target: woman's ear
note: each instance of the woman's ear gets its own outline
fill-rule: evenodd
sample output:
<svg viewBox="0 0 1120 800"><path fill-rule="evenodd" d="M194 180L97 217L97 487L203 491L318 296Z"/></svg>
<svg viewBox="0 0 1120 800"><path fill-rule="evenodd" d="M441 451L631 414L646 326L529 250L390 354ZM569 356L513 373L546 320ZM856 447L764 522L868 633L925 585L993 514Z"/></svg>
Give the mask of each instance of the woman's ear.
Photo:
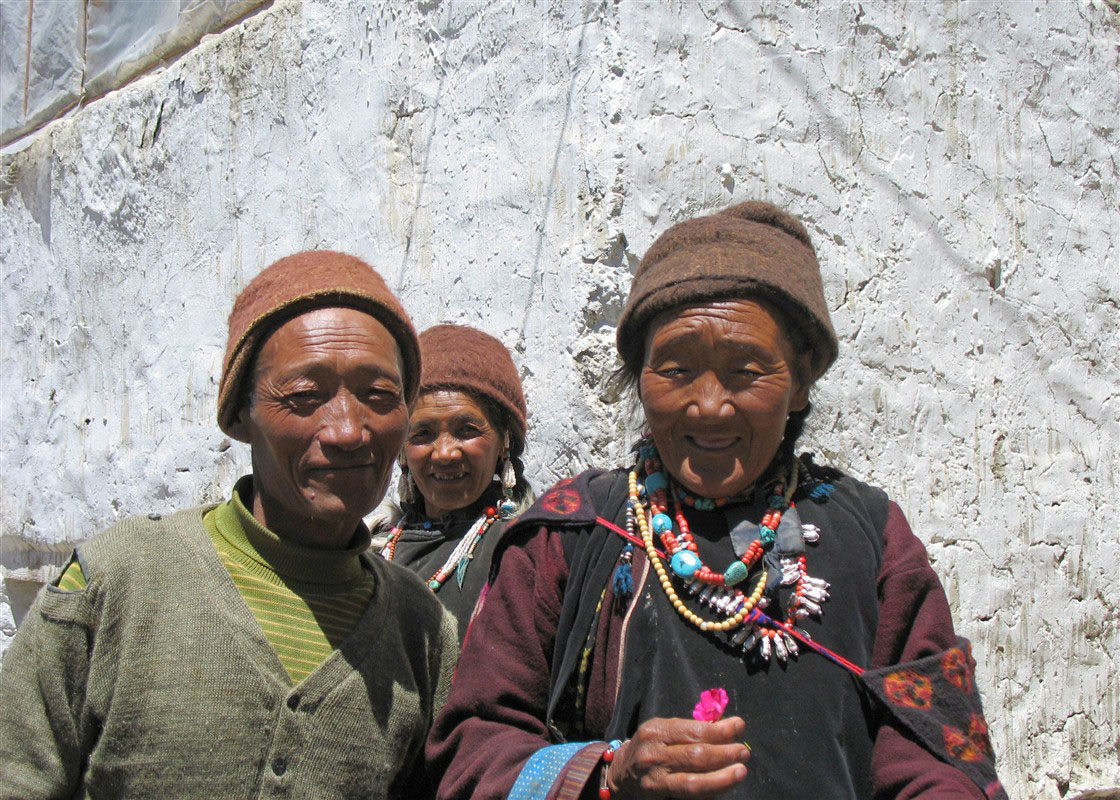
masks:
<svg viewBox="0 0 1120 800"><path fill-rule="evenodd" d="M811 385L803 384L799 382L791 398L789 409L790 412L798 412L802 411L807 407L809 400L809 391Z"/></svg>
<svg viewBox="0 0 1120 800"><path fill-rule="evenodd" d="M804 410L809 402L809 393L814 381L805 377L811 374L808 356L799 355L792 371L792 375L795 382L794 392L791 397L789 409L792 412L799 412Z"/></svg>

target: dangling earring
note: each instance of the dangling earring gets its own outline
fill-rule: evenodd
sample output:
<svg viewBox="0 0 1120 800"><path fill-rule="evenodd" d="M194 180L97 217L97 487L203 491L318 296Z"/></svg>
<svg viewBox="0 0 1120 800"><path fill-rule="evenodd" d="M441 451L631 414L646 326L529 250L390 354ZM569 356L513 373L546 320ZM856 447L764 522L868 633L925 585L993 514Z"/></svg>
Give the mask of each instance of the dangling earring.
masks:
<svg viewBox="0 0 1120 800"><path fill-rule="evenodd" d="M510 441L508 432L505 439L505 448L501 470L501 483L503 491L503 499L499 505L499 509L503 518L511 516L516 509L516 504L513 500L513 491L516 487L517 479L516 473L510 453Z"/></svg>
<svg viewBox="0 0 1120 800"><path fill-rule="evenodd" d="M400 474L398 484L398 499L402 505L410 505L414 503L415 499L415 485L411 478L407 464L403 458L398 460L398 465L400 470Z"/></svg>

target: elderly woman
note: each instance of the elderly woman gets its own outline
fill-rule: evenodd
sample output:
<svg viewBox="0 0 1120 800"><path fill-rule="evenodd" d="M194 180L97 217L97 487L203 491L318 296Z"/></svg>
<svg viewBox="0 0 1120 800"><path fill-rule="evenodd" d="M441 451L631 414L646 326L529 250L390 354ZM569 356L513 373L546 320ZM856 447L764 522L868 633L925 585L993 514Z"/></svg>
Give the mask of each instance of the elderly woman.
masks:
<svg viewBox="0 0 1120 800"><path fill-rule="evenodd" d="M755 202L682 223L663 234L641 261L616 333L625 377L637 390L648 428L631 466L609 472L587 472L550 490L512 526L498 555L500 566L461 658L451 696L429 739L428 757L442 778L440 797L735 797L740 798L1001 797L966 643L955 638L945 594L899 508L880 491L793 452L809 406L809 391L838 355L817 261L807 232L797 220L770 204Z"/></svg>
<svg viewBox="0 0 1120 800"><path fill-rule="evenodd" d="M498 339L472 327L448 324L431 327L419 335L422 359L420 395L410 414L408 435L401 459L401 513L381 551L384 557L417 572L458 620L460 640L465 636L471 614L488 577L492 556L511 516L531 502L531 489L525 478L521 457L525 446L527 409L519 376L508 350Z"/></svg>

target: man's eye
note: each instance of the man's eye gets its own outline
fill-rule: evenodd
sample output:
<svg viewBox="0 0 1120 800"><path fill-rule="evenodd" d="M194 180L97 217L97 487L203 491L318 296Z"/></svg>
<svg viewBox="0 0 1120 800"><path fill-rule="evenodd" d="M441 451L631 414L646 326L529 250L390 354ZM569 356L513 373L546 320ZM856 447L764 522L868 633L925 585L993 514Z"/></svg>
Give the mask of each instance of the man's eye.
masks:
<svg viewBox="0 0 1120 800"><path fill-rule="evenodd" d="M377 386L373 386L367 392L367 398L375 402L392 402L398 400L399 396L399 392L395 389Z"/></svg>

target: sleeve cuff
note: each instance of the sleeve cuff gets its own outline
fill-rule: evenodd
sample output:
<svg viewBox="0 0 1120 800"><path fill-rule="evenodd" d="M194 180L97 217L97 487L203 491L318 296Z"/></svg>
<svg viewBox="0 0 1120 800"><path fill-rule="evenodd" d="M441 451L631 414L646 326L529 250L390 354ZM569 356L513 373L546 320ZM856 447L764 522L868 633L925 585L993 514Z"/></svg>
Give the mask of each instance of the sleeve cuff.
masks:
<svg viewBox="0 0 1120 800"><path fill-rule="evenodd" d="M549 746L537 751L525 764L508 795L506 800L573 800L578 797L601 760L602 754L610 746L605 742L580 742Z"/></svg>

